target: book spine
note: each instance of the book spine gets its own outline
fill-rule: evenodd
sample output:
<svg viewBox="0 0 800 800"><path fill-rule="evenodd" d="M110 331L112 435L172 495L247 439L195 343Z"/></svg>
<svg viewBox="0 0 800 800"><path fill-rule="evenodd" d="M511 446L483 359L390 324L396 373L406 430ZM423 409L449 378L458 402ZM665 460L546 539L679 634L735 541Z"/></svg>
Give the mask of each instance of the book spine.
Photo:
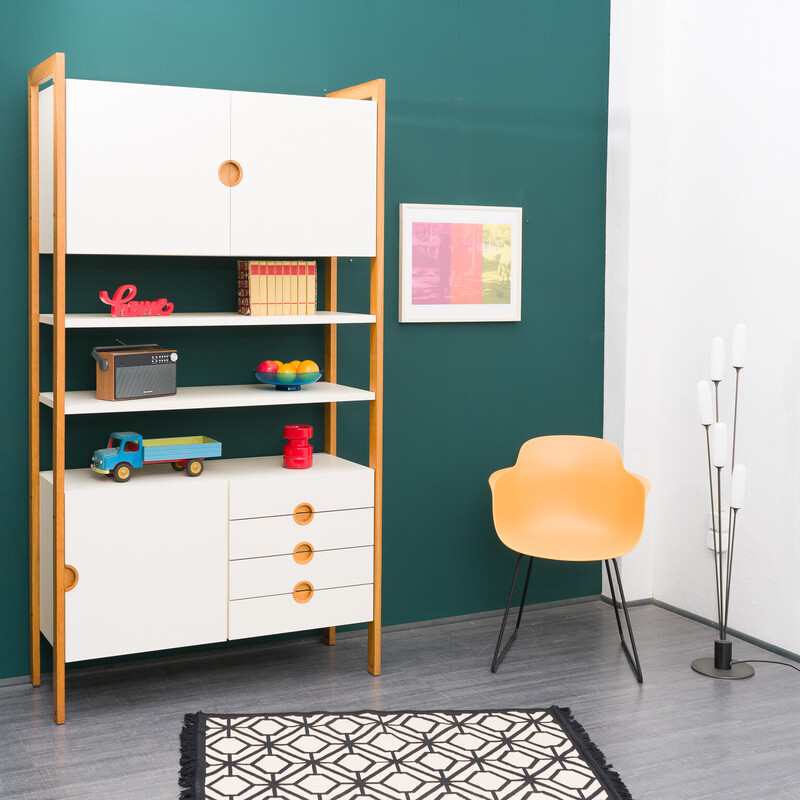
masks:
<svg viewBox="0 0 800 800"><path fill-rule="evenodd" d="M290 262L290 299L291 307L290 314L295 315L299 314L298 303L298 262Z"/></svg>
<svg viewBox="0 0 800 800"><path fill-rule="evenodd" d="M267 274L267 315L276 315L275 301L276 297L275 286L275 266L274 262L267 262L266 266Z"/></svg>
<svg viewBox="0 0 800 800"><path fill-rule="evenodd" d="M260 298L258 274L258 263L250 260L249 266L250 307L252 315L260 315Z"/></svg>
<svg viewBox="0 0 800 800"><path fill-rule="evenodd" d="M298 314L305 315L307 314L307 262L298 262Z"/></svg>
<svg viewBox="0 0 800 800"><path fill-rule="evenodd" d="M250 298L249 262L245 261L237 261L237 310L240 315L250 315L252 312Z"/></svg>
<svg viewBox="0 0 800 800"><path fill-rule="evenodd" d="M307 314L316 314L317 306L317 292L316 269L316 262L308 262L307 267Z"/></svg>
<svg viewBox="0 0 800 800"><path fill-rule="evenodd" d="M265 260L264 261L259 262L259 292L260 306L259 311L260 315L267 315L268 311L267 306L267 268Z"/></svg>
<svg viewBox="0 0 800 800"><path fill-rule="evenodd" d="M291 290L290 286L291 282L290 277L290 262L282 262L282 302L283 314L287 315L291 314Z"/></svg>

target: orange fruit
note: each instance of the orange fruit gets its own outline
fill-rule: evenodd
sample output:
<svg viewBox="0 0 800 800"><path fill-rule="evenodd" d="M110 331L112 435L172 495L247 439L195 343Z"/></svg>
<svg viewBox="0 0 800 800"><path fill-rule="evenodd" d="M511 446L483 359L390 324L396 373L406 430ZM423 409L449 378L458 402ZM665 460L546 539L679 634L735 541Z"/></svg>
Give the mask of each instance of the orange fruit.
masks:
<svg viewBox="0 0 800 800"><path fill-rule="evenodd" d="M277 377L280 382L285 383L291 383L295 380L296 374L295 368L290 364L282 364L277 371Z"/></svg>
<svg viewBox="0 0 800 800"><path fill-rule="evenodd" d="M314 361L310 360L305 360L301 362L297 368L297 373L315 372L320 372L318 365Z"/></svg>
<svg viewBox="0 0 800 800"><path fill-rule="evenodd" d="M288 363L293 367L293 368L296 373L301 363L299 360L294 360Z"/></svg>

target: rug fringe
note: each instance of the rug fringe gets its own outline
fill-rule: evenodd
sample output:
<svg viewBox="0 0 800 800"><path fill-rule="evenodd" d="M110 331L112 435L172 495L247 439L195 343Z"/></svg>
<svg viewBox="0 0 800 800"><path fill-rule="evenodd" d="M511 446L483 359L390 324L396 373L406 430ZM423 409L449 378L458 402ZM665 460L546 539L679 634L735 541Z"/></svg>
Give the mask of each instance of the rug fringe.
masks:
<svg viewBox="0 0 800 800"><path fill-rule="evenodd" d="M180 736L180 750L181 754L180 763L179 786L182 790L178 800L198 800L195 790L195 780L197 772L197 739L199 716L200 712L192 714L185 714L183 726Z"/></svg>
<svg viewBox="0 0 800 800"><path fill-rule="evenodd" d="M632 795L622 780L618 772L612 769L612 765L608 763L605 756L589 736L585 729L575 718L568 707L554 707L553 707L569 726L571 731L578 740L585 751L595 762L607 777L620 800L633 800Z"/></svg>

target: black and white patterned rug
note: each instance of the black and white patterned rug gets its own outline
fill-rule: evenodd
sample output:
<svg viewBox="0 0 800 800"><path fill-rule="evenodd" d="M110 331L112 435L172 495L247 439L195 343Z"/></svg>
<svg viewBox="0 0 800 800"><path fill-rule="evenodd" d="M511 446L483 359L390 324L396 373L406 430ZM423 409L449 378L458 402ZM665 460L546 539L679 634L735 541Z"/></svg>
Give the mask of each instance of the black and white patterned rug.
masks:
<svg viewBox="0 0 800 800"><path fill-rule="evenodd" d="M351 800L485 800L630 800L631 795L568 709L553 707L546 709L490 711L452 711L324 713L261 715L223 715L198 713L186 715L181 736L181 800Z"/></svg>

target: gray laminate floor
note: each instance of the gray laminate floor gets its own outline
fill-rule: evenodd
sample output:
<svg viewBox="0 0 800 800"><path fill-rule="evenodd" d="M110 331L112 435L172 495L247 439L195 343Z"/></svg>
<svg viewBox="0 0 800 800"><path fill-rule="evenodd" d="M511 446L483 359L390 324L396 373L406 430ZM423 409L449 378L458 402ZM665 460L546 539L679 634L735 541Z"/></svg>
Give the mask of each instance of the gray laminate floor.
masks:
<svg viewBox="0 0 800 800"><path fill-rule="evenodd" d="M526 615L520 637L496 676L488 670L499 619L487 618L384 632L384 673L377 679L365 673L365 636L360 633L341 637L333 649L309 640L235 650L176 662L163 660L68 674L67 725L56 727L51 720L49 687L9 686L0 689L0 798L61 800L177 798L178 738L183 714L190 711L245 712L381 709L472 709L568 705L626 782L635 800L776 800L800 797L800 673L778 665L756 664L756 676L741 682L716 681L694 674L688 665L693 658L712 654L713 630L652 605L631 610L646 682L638 686L619 646L613 611L607 604L596 602L535 610ZM734 658L776 658L753 645L735 643Z"/></svg>

